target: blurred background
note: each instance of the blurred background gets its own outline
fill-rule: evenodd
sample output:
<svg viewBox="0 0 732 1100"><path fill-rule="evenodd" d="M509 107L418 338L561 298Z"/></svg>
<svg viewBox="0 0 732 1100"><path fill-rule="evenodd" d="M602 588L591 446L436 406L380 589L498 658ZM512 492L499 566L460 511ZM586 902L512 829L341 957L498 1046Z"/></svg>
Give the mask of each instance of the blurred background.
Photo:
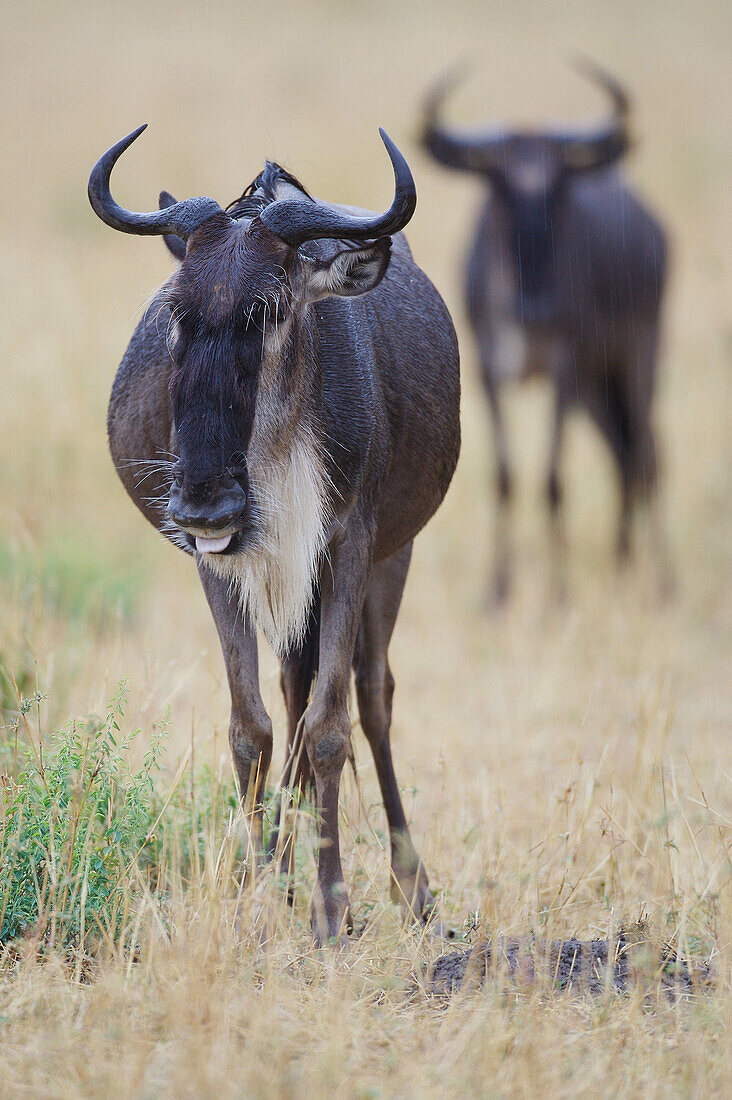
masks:
<svg viewBox="0 0 732 1100"><path fill-rule="evenodd" d="M162 187L181 197L206 193L226 204L258 173L265 157L277 159L324 199L383 209L391 197L392 175L376 130L383 124L407 155L417 180L419 204L408 234L416 256L445 297L458 325L463 363L464 452L447 502L419 539L393 646L395 759L422 852L437 884L453 883L457 907L474 902L475 882L488 880L508 849L518 868L561 810L563 792L582 789L584 819L598 823L610 802L624 801L624 835L655 812L657 763L665 761L678 784L696 790L690 767L719 811L730 811L730 457L731 247L730 8L713 0L640 0L486 3L387 2L239 3L38 3L4 4L0 75L4 122L2 161L0 568L0 648L4 706L12 706L11 671L23 692L45 690L48 722L103 709L122 677L130 681L129 722L147 731L171 707L171 767L194 736L199 756L225 761L229 698L214 629L192 564L152 532L125 496L106 451L106 403L116 367L148 297L173 269L161 240L121 236L101 225L88 207L85 182L100 152L144 120L151 126L115 173L115 195L131 209L152 209ZM493 518L488 423L460 293L463 256L481 195L478 181L438 169L417 146L422 95L441 69L466 54L475 74L451 99L448 116L455 122L596 121L606 110L605 98L567 64L579 50L624 81L632 96L636 147L624 170L671 231L672 261L656 417L664 461L663 508L680 585L674 601L661 605L646 561L619 578L613 560L616 485L605 447L587 422L572 420L566 456L570 600L565 610L552 604L542 486L549 423L547 390L533 383L512 391L508 406L510 440L518 468L516 592L498 617L483 613ZM284 714L274 662L267 658L262 673L264 699L277 727L276 768L284 746ZM620 907L653 895L653 868L641 861L616 888ZM373 770L361 740L356 751L368 803L377 801ZM707 869L684 863L689 888ZM591 907L594 884L572 901Z"/></svg>

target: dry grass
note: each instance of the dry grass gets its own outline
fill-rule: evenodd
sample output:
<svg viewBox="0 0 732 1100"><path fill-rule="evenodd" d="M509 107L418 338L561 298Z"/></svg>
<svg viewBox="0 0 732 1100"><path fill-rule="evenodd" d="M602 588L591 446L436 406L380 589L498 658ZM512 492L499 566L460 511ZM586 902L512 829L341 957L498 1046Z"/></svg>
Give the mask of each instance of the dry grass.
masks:
<svg viewBox="0 0 732 1100"><path fill-rule="evenodd" d="M132 683L127 723L147 731L172 706L166 789L186 751L226 769L227 692L214 630L190 563L154 537L125 498L106 455L103 415L114 369L145 296L170 270L161 242L128 239L102 229L85 206L84 185L91 162L108 143L147 118L152 126L119 174L118 190L128 205L150 206L161 187L231 199L254 174L264 155L280 156L316 193L369 206L387 200L390 179L375 127L384 123L413 161L421 197L411 241L461 323L465 386L463 458L447 503L419 541L392 654L396 677L395 756L414 828L448 924L461 929L479 913L481 935L539 930L550 935L599 935L645 912L658 938L675 938L683 951L715 954L717 989L694 1003L671 1004L639 994L589 1001L540 988L457 998L447 1007L403 995L406 976L444 948L401 924L390 905L375 777L362 740L356 740L363 805L350 777L343 786L344 847L356 923L367 928L346 959L314 952L307 931L307 886L312 884L312 854L302 859L303 898L292 914L266 878L233 916L233 839L211 835L220 866L177 885L166 900L169 935L151 897L139 908L137 959L106 949L89 969L34 954L0 963L0 1095L486 1095L729 1095L732 776L730 681L730 240L729 15L715 3L510 4L494 12L479 4L172 5L9 5L6 0L0 85L4 104L2 277L3 415L0 661L49 693L44 723L101 710L123 675ZM475 190L429 166L411 142L420 92L435 70L469 47L483 60L481 71L455 102L455 116L588 116L601 104L562 63L569 52L582 48L624 75L636 94L642 143L629 171L673 227L676 260L658 418L666 455L665 511L681 584L676 601L659 607L647 563L617 579L610 558L614 489L608 459L586 425L573 425L568 454L572 601L566 613L551 607L539 486L545 443L545 393L531 388L513 397L510 410L520 477L517 597L504 617L481 614L491 520L486 493L486 423L460 307L458 256ZM263 669L263 693L283 742L283 714L274 662Z"/></svg>

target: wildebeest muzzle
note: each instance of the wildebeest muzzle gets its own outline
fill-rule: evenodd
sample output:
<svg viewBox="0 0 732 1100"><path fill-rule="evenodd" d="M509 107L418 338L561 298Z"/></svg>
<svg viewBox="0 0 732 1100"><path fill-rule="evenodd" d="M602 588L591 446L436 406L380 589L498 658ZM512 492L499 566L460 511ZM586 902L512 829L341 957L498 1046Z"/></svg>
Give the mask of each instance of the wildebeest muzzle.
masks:
<svg viewBox="0 0 732 1100"><path fill-rule="evenodd" d="M218 553L231 552L246 523L247 505L247 493L239 481L228 472L220 476L192 486L182 476L175 479L170 490L167 509L170 519L194 542L198 553Z"/></svg>

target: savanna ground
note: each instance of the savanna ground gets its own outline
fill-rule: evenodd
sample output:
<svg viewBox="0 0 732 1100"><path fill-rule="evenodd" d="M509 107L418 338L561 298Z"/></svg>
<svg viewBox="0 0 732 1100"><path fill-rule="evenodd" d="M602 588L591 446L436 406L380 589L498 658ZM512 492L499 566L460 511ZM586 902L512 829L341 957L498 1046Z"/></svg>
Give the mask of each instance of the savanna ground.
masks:
<svg viewBox="0 0 732 1100"><path fill-rule="evenodd" d="M169 710L168 738L156 784L158 804L196 802L204 782L230 790L225 677L215 634L192 564L155 536L125 498L106 453L105 408L114 370L148 293L171 271L162 243L113 234L93 218L84 196L87 171L102 149L143 120L152 125L117 174L117 192L127 206L149 209L161 188L230 200L255 175L265 154L280 159L319 195L378 208L389 197L390 171L375 128L384 124L412 161L421 200L409 235L418 258L443 292L459 324L463 357L464 452L449 498L418 544L391 655L396 678L394 755L418 843L440 898L441 917L464 941L509 932L599 937L644 914L655 937L715 963L715 991L675 1004L642 992L594 999L499 984L445 1004L404 994L405 979L445 949L445 943L406 926L390 903L383 820L372 763L356 730L357 785L348 773L341 792L346 870L359 936L346 959L311 947L307 918L314 857L305 837L294 911L267 878L236 907L236 832L223 812L194 815L202 836L194 858L182 860L187 820L181 812L153 895L132 867L125 916L135 952L93 939L67 956L29 937L0 953L0 1095L489 1095L729 1095L732 776L730 680L730 226L729 11L720 3L416 3L13 5L5 1L2 22L2 464L0 468L0 657L6 722L17 708L7 677L13 672L23 695L47 695L19 727L19 750L75 717L104 713L121 680L130 682L120 730L142 730L132 748L134 767ZM546 393L532 386L511 397L510 416L519 477L516 595L506 613L490 617L482 609L492 517L488 506L486 421L460 302L459 259L477 197L474 185L433 168L415 146L418 99L435 72L468 49L478 61L477 74L452 104L455 119L594 118L605 104L564 62L578 48L614 69L635 92L639 144L628 171L672 228L675 260L657 413L666 469L664 510L680 583L673 602L660 604L646 555L634 572L618 578L611 560L615 484L606 454L585 423L572 424L567 459L571 600L564 611L552 605L541 484L547 442ZM282 763L284 714L274 661L264 657L263 694L278 731L274 777Z"/></svg>

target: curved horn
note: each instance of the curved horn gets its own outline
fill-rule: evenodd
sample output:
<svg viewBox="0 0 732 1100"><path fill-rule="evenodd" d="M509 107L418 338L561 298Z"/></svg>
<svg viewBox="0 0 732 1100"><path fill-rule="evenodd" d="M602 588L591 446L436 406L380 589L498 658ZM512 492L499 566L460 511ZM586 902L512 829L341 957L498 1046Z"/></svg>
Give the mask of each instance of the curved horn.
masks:
<svg viewBox="0 0 732 1100"><path fill-rule="evenodd" d="M625 153L630 145L629 123L630 101L628 94L614 77L588 58L580 57L574 61L574 67L608 94L611 100L613 112L610 121L601 126L586 132L553 135L564 145L564 161L569 169L579 171L609 166Z"/></svg>
<svg viewBox="0 0 732 1100"><path fill-rule="evenodd" d="M379 132L391 160L395 179L395 195L389 210L383 214L371 217L356 217L329 205L301 200L281 200L264 208L259 216L263 225L287 244L296 247L307 241L326 238L352 240L372 240L394 235L410 221L416 206L416 188L412 174L405 157L381 127Z"/></svg>
<svg viewBox="0 0 732 1100"><path fill-rule="evenodd" d="M466 78L466 71L456 64L441 76L429 91L425 100L422 143L437 161L446 166L464 170L485 172L503 165L505 133L499 130L470 132L466 130L447 129L440 121L441 109L449 93Z"/></svg>
<svg viewBox="0 0 732 1100"><path fill-rule="evenodd" d="M97 162L91 172L88 187L88 196L93 209L100 219L113 228L130 234L149 235L175 234L185 240L200 225L214 214L221 212L220 205L208 197L196 197L151 213L138 213L129 211L118 205L111 195L109 185L112 169L121 155L140 135L146 128L147 124L143 124L107 150Z"/></svg>

